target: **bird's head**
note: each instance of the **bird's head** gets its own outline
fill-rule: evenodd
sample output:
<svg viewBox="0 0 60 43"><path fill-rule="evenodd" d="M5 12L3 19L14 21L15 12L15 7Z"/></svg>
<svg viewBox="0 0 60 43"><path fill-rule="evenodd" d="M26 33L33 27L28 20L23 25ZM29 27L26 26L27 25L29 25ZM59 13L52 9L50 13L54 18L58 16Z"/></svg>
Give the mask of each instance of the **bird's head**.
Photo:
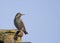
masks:
<svg viewBox="0 0 60 43"><path fill-rule="evenodd" d="M15 17L18 18L24 15L24 14L21 13L17 13Z"/></svg>

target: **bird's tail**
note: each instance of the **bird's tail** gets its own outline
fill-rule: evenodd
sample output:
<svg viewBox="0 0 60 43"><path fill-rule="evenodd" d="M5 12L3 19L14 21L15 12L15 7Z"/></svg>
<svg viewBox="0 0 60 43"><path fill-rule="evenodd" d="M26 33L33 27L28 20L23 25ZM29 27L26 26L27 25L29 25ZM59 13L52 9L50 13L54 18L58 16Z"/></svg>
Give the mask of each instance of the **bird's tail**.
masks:
<svg viewBox="0 0 60 43"><path fill-rule="evenodd" d="M26 34L28 34L28 32L26 31L23 32Z"/></svg>

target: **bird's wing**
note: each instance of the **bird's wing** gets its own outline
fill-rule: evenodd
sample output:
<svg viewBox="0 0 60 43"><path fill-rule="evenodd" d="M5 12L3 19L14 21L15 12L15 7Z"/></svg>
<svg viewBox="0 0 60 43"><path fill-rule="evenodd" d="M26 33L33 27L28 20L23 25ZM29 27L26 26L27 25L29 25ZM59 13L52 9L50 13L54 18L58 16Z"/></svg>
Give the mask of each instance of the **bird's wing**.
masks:
<svg viewBox="0 0 60 43"><path fill-rule="evenodd" d="M21 25L23 30L25 30L25 26L23 22L21 21L22 24Z"/></svg>

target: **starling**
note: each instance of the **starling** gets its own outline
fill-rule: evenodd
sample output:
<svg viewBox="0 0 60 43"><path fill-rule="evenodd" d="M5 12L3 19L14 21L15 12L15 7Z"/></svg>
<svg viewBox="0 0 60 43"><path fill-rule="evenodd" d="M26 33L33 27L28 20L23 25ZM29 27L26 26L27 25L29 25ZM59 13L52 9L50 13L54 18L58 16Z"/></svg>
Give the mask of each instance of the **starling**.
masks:
<svg viewBox="0 0 60 43"><path fill-rule="evenodd" d="M16 33L18 34L21 30L26 34L28 34L28 33L25 28L23 21L21 20L21 16L23 16L25 14L17 13L14 19L14 24L18 30L19 32Z"/></svg>
<svg viewBox="0 0 60 43"><path fill-rule="evenodd" d="M21 20L21 16L23 16L25 14L17 13L14 19L14 24L15 26L18 30L15 35L14 38L15 39L17 40L17 36L22 30L25 34L29 34L28 33L25 28L23 21ZM21 34L22 34L22 33L21 32Z"/></svg>

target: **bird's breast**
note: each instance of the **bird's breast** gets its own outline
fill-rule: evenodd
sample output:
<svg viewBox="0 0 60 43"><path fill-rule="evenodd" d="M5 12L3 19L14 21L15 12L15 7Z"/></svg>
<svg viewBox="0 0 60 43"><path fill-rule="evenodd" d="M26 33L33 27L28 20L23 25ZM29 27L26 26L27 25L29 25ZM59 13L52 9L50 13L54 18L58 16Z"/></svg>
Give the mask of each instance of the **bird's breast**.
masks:
<svg viewBox="0 0 60 43"><path fill-rule="evenodd" d="M22 23L22 20L20 19L15 19L15 21L14 21L16 25L20 25L21 27Z"/></svg>

